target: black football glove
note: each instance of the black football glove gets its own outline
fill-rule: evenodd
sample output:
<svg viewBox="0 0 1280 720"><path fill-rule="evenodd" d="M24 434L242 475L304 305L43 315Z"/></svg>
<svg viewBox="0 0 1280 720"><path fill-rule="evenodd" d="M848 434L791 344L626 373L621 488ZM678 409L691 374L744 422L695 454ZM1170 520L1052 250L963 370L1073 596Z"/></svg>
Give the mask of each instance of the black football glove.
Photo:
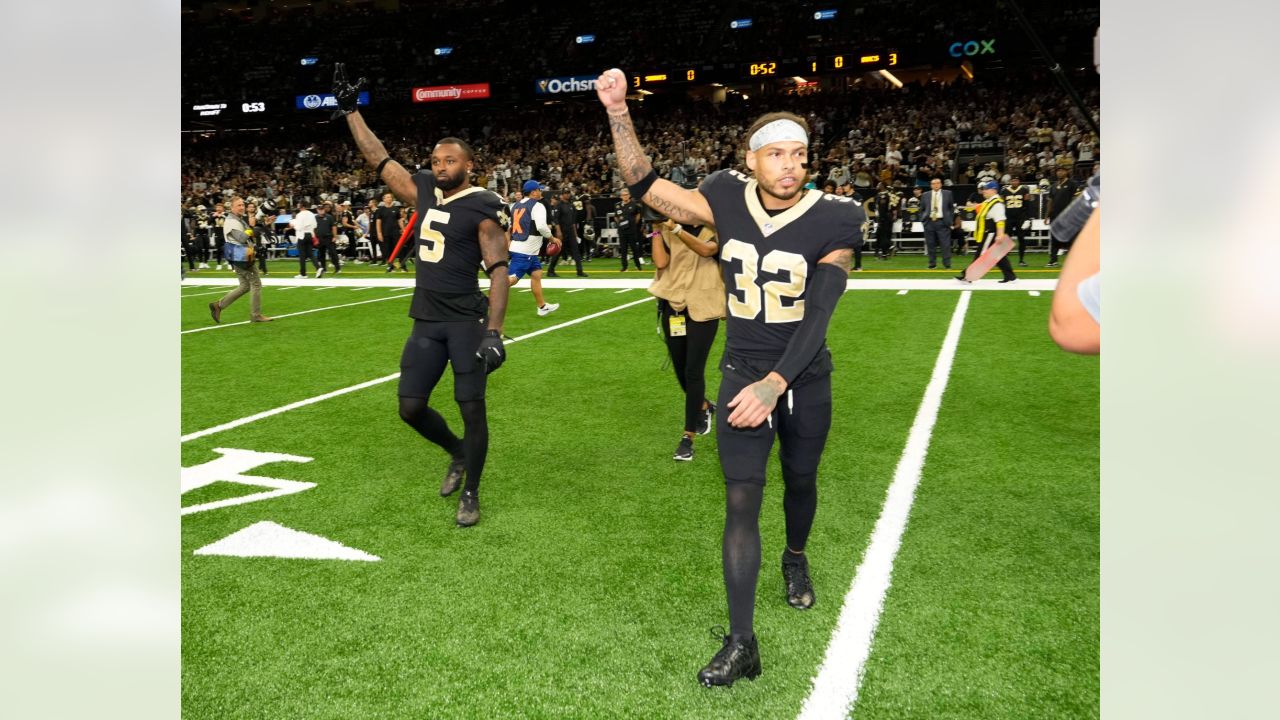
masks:
<svg viewBox="0 0 1280 720"><path fill-rule="evenodd" d="M363 76L354 83L348 83L346 76L344 63L335 63L332 93L337 101L337 106L330 118L335 119L357 111L360 88L368 82Z"/></svg>
<svg viewBox="0 0 1280 720"><path fill-rule="evenodd" d="M500 331L490 329L486 331L475 356L485 364L486 375L496 370L504 363L506 355Z"/></svg>

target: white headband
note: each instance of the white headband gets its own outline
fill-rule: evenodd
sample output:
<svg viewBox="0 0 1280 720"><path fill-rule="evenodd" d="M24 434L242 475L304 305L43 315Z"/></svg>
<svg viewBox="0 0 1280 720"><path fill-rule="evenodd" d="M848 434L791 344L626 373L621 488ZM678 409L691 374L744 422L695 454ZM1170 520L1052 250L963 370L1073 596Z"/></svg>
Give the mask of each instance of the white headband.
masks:
<svg viewBox="0 0 1280 720"><path fill-rule="evenodd" d="M766 124L754 133L749 140L749 149L753 152L768 144L785 141L797 141L808 144L808 136L802 127L796 122L786 119L780 119Z"/></svg>

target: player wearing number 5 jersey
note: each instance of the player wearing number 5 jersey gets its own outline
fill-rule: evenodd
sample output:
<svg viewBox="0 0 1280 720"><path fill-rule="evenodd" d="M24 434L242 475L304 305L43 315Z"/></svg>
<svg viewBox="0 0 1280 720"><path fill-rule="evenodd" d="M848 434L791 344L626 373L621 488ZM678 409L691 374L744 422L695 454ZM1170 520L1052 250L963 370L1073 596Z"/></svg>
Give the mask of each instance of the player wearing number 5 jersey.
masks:
<svg viewBox="0 0 1280 720"><path fill-rule="evenodd" d="M782 572L789 604L800 609L811 607L815 599L804 550L817 507L816 473L832 419L831 358L824 341L830 317L845 288L855 244L861 241L865 212L856 200L805 189L808 137L807 122L791 113L770 113L758 119L745 133L745 160L752 177L732 171L713 172L694 192L657 177L637 138L626 104L626 77L613 68L597 78L596 91L608 114L619 170L634 195L659 212L682 224L714 225L720 241L719 259L727 296L726 351L721 363L723 378L718 397L722 409L716 424L720 461L726 484L726 518L721 547L731 629L720 649L697 676L703 685L730 685L740 677L755 678L761 671L760 653L753 629L753 608L761 554L758 523L768 458L776 436L780 447L787 543L782 555Z"/></svg>
<svg viewBox="0 0 1280 720"><path fill-rule="evenodd" d="M446 137L436 144L431 155L431 171L412 174L391 158L355 108L362 79L353 84L347 82L342 64L335 66L334 95L362 154L398 198L417 207L418 225L413 228L416 283L409 314L415 322L400 359L399 414L419 434L449 452L452 459L440 489L441 496L451 495L465 481L456 516L458 526L473 526L479 519L478 487L487 452L488 434L485 395L487 373L497 369L505 358L501 335L508 295L505 206L495 193L469 184L474 155L466 141ZM465 426L460 440L428 401L447 364L453 368L454 394ZM489 298L480 292L476 270L482 268L491 277Z"/></svg>

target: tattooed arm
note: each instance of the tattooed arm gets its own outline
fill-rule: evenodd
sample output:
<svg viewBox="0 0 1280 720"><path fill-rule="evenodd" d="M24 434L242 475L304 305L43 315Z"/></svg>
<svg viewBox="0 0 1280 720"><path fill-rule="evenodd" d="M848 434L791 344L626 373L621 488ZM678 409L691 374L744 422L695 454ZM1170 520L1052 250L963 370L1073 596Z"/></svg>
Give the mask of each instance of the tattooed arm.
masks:
<svg viewBox="0 0 1280 720"><path fill-rule="evenodd" d="M596 90L599 98L606 109L616 152L618 169L626 185L635 185L651 172L653 168L638 139L626 103L626 76L616 68L605 71L596 81ZM657 179L641 199L656 211L681 223L704 225L714 225L710 206L699 191L685 189L665 179Z"/></svg>
<svg viewBox="0 0 1280 720"><path fill-rule="evenodd" d="M382 143L369 128L358 111L346 115L348 126L361 153L372 167L376 167L389 156ZM409 171L396 161L391 159L382 169L381 178L388 186L393 194L402 201L412 206L416 204L417 190Z"/></svg>
<svg viewBox="0 0 1280 720"><path fill-rule="evenodd" d="M837 303L844 292L852 258L852 250L840 249L831 252L819 260L805 292L804 316L778 363L763 379L742 389L728 405L733 411L726 420L731 426L741 428L756 427L772 413L779 397L787 388L812 362L824 345L829 322Z"/></svg>
<svg viewBox="0 0 1280 720"><path fill-rule="evenodd" d="M508 280L508 270L505 265L492 271L490 275L489 308L489 329L501 331L503 327L508 300L510 284ZM509 260L508 250L507 234L497 223L490 220L483 220L479 226L479 240L486 269L496 263Z"/></svg>

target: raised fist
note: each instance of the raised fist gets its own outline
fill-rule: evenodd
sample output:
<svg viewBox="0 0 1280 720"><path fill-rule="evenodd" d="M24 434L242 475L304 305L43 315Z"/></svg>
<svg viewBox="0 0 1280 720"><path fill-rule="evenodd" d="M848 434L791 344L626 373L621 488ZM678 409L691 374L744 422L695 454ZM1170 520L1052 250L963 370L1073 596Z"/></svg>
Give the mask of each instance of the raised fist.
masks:
<svg viewBox="0 0 1280 720"><path fill-rule="evenodd" d="M596 93L608 112L617 112L626 108L627 83L625 74L617 68L612 68L601 74L596 81Z"/></svg>

